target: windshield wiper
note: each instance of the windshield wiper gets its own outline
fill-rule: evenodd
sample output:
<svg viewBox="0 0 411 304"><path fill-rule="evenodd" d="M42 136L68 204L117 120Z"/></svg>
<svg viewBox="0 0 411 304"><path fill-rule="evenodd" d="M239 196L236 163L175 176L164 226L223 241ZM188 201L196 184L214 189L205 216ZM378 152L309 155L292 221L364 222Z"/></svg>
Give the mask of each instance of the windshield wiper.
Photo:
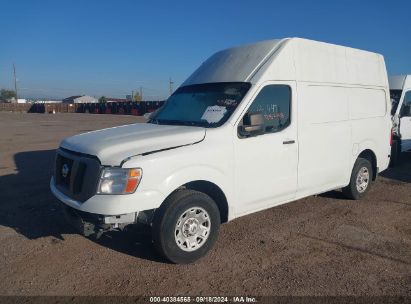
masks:
<svg viewBox="0 0 411 304"><path fill-rule="evenodd" d="M149 123L159 124L163 124L167 125L167 124L172 125L176 125L193 126L199 126L203 127L207 126L207 123L205 122L188 121L182 120L172 120L158 119L154 119L149 121L151 122Z"/></svg>

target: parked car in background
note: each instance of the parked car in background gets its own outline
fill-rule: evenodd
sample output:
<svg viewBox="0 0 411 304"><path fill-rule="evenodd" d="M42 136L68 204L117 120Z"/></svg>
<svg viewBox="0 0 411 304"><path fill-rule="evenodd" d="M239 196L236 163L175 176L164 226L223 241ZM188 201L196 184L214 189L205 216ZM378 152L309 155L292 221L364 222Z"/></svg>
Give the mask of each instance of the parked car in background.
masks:
<svg viewBox="0 0 411 304"><path fill-rule="evenodd" d="M391 117L387 74L383 56L373 53L341 46L297 38L264 41L223 50L210 57L181 85L147 123L123 126L86 133L64 139L57 151L55 169L50 185L52 192L62 202L69 219L86 235L98 234L111 229L121 229L130 224L141 222L151 225L154 244L160 254L174 263L190 263L202 257L210 250L217 239L220 224L245 215L299 199L307 196L341 188L348 198L360 199L367 193L378 174L387 168L390 160Z"/></svg>
<svg viewBox="0 0 411 304"><path fill-rule="evenodd" d="M395 165L401 152L403 152L411 150L411 75L403 75L399 76L389 76L389 83L392 106L393 133L392 156L392 163Z"/></svg>

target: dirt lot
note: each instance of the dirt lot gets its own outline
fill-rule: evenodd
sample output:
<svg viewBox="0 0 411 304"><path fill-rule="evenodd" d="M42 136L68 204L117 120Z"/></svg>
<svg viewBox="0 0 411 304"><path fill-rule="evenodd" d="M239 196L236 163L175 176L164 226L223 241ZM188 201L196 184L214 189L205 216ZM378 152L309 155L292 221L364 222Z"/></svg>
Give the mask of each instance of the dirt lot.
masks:
<svg viewBox="0 0 411 304"><path fill-rule="evenodd" d="M48 185L55 151L61 139L67 136L91 130L139 121L137 117L81 114L26 114L0 113L0 294L5 295L252 295L411 295L411 154L404 156L399 167L388 171L380 177L366 199L360 202L345 200L338 191L311 197L235 220L223 226L216 246L208 256L195 264L182 266L168 264L157 257L152 248L146 231L134 231L109 234L96 242L78 235L62 220L58 201L51 195Z"/></svg>

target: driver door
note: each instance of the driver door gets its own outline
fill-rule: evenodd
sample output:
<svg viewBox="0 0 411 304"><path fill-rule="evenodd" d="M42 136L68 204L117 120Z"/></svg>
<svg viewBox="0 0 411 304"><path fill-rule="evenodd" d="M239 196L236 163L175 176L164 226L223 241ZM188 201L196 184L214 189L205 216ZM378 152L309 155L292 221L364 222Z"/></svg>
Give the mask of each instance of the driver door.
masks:
<svg viewBox="0 0 411 304"><path fill-rule="evenodd" d="M296 87L295 82L266 82L259 90L238 124L238 133L234 140L235 166L235 181L237 209L236 213L240 215L267 208L289 200L295 197L297 186L298 147L296 110ZM262 114L263 127L255 133L244 134L244 125L250 124L250 114ZM247 129L252 131L253 127Z"/></svg>
<svg viewBox="0 0 411 304"><path fill-rule="evenodd" d="M402 152L406 151L411 150L411 91L407 91L404 96L404 98L401 109L400 127L401 141L401 150Z"/></svg>

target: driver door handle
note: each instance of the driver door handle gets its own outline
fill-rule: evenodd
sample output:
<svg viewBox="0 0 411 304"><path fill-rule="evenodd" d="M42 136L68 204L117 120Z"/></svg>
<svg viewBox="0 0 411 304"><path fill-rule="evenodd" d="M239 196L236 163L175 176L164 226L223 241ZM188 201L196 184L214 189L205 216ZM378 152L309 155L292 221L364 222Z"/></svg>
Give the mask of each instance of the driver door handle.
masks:
<svg viewBox="0 0 411 304"><path fill-rule="evenodd" d="M283 141L284 146L285 145L290 144L294 144L295 142L295 140L287 140Z"/></svg>

